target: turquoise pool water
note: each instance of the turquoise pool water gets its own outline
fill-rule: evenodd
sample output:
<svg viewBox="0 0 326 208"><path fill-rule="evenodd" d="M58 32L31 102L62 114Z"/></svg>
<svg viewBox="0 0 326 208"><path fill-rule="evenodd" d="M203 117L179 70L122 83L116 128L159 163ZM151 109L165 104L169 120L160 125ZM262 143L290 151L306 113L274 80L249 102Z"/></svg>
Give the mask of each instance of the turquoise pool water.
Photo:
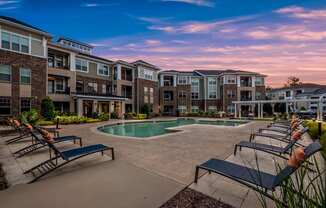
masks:
<svg viewBox="0 0 326 208"><path fill-rule="evenodd" d="M174 127L195 124L213 125L232 126L236 126L247 123L247 121L238 121L224 120L212 121L206 120L184 119L178 119L171 121L158 121L142 122L124 123L104 126L97 128L101 131L110 134L120 136L134 137L143 138L161 135L173 132L173 131L166 129Z"/></svg>

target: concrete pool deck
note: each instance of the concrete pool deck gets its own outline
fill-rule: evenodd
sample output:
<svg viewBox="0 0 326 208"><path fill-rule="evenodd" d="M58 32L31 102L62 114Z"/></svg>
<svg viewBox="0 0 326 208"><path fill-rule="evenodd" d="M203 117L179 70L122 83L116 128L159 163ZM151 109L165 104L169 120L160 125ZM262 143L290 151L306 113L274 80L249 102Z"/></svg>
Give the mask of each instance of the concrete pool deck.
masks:
<svg viewBox="0 0 326 208"><path fill-rule="evenodd" d="M248 205L257 204L257 200L254 193L247 191L243 191L243 186L231 185L210 175L205 175L200 179L198 184L193 184L195 166L211 158L226 159L232 160L234 144L242 140L248 140L250 133L261 127L265 127L268 122L258 122L254 121L238 127L227 127L207 125L193 125L176 127L184 131L173 134L167 134L153 140L126 139L105 134L95 131L96 127L120 121L111 121L102 123L62 126L59 134L82 136L84 144L102 143L115 148L116 154L116 160L112 162L108 156L102 157L95 155L61 170L33 184L24 184L13 186L7 190L0 193L0 203L6 207L39 207L43 206L50 207L99 207L104 205L114 207L158 207L187 185L206 194L237 207L248 207ZM11 161L12 165L11 169L17 170L17 164L22 170L30 166L31 157L40 157L36 155L26 157L27 159ZM1 139L0 153L6 151L8 156L0 155L0 162L6 160L12 160L8 155L13 150L14 146L6 146ZM234 162L249 153L243 150L237 157L233 158ZM25 181L12 178L19 184ZM41 195L41 199L34 199ZM17 172L17 177L22 173Z"/></svg>

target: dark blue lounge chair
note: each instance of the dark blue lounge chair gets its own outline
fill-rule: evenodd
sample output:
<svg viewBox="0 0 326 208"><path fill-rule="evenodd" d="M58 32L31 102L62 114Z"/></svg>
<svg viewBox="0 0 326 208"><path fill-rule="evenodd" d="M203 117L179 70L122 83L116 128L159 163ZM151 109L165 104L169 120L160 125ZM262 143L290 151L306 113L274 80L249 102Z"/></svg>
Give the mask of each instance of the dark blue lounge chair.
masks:
<svg viewBox="0 0 326 208"><path fill-rule="evenodd" d="M32 143L29 145L20 149L13 153L16 157L17 158L24 156L42 148L47 147L46 143L45 143L38 138L34 136L35 135L43 136L40 134L35 130L32 131L34 131L34 135L31 135L32 137ZM75 145L77 140L79 144L81 147L82 145L82 139L81 137L73 136L62 136L60 137L53 137L54 141L53 143L70 142L72 141Z"/></svg>
<svg viewBox="0 0 326 208"><path fill-rule="evenodd" d="M114 153L114 149L112 147L108 147L102 144L98 144L92 145L61 151L51 142L40 138L32 132L32 134L42 142L49 147L49 151L50 157L49 159L35 166L24 172L24 174L30 173L34 175L34 179L28 183L32 183L36 181L55 170L73 161L91 154L100 153L103 155L105 150L111 150L112 161L115 159Z"/></svg>
<svg viewBox="0 0 326 208"><path fill-rule="evenodd" d="M211 159L200 165L196 166L196 169L194 182L197 183L200 169L208 171L210 173L212 172L223 176L238 182L274 200L273 195L269 194L268 191L275 191L275 188L281 185L283 181L289 177L293 173L298 169L295 167L287 166L283 169L276 175L273 175L265 172L250 168L230 162L222 160L216 159ZM319 142L314 142L309 145L304 150L305 154L304 161L305 161L311 156L322 149L322 147Z"/></svg>
<svg viewBox="0 0 326 208"><path fill-rule="evenodd" d="M272 139L287 143L290 142L291 138L291 137L290 133L286 135L282 135L269 133L261 133L257 132L259 133L254 133L250 135L249 142L253 142L252 141L256 136L260 136L260 137ZM301 135L309 131L309 129L310 128L306 127L300 130ZM296 145L304 147L305 146L297 142Z"/></svg>

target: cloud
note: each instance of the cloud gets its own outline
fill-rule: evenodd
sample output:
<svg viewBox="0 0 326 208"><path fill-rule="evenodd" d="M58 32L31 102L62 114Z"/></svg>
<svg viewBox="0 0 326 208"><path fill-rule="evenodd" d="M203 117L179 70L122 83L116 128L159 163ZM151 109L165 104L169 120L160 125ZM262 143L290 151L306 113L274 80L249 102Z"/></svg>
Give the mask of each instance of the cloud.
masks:
<svg viewBox="0 0 326 208"><path fill-rule="evenodd" d="M295 18L301 19L318 20L326 19L326 9L313 10L309 10L302 7L294 6L289 6L291 7L286 7L276 10L275 12L279 14L285 14Z"/></svg>
<svg viewBox="0 0 326 208"><path fill-rule="evenodd" d="M0 7L0 10L14 10L20 7L16 6L12 6L10 7Z"/></svg>
<svg viewBox="0 0 326 208"><path fill-rule="evenodd" d="M118 3L108 3L104 4L98 3L84 3L79 6L88 8L97 7L102 7L111 6L118 5Z"/></svg>
<svg viewBox="0 0 326 208"><path fill-rule="evenodd" d="M280 39L288 41L320 41L326 39L326 31L322 30L321 31L315 30L310 29L308 26L304 25L285 25L287 26L282 26L275 28L267 28L267 27L255 29L254 28L244 34L247 34L245 35L253 39L262 39L260 40L267 39Z"/></svg>
<svg viewBox="0 0 326 208"><path fill-rule="evenodd" d="M198 6L209 7L215 7L215 3L209 0L160 0L163 2L177 2L190 4Z"/></svg>
<svg viewBox="0 0 326 208"><path fill-rule="evenodd" d="M8 5L11 4L15 4L20 3L20 1L8 0L0 0L0 6Z"/></svg>
<svg viewBox="0 0 326 208"><path fill-rule="evenodd" d="M244 16L226 20L220 20L209 22L202 22L194 21L184 22L174 25L166 25L162 26L154 25L148 27L148 29L153 30L157 30L169 33L189 33L187 34L194 33L209 33L214 31L225 25L243 22L250 20L251 20L257 17L257 15L254 15L250 16Z"/></svg>
<svg viewBox="0 0 326 208"><path fill-rule="evenodd" d="M153 40L149 39L150 40L145 40L145 44L148 46L156 46L161 44L161 41L157 40Z"/></svg>
<svg viewBox="0 0 326 208"><path fill-rule="evenodd" d="M152 17L138 17L137 19L142 21L145 22L155 24L162 24L166 22L168 20L173 18L169 17L160 18Z"/></svg>

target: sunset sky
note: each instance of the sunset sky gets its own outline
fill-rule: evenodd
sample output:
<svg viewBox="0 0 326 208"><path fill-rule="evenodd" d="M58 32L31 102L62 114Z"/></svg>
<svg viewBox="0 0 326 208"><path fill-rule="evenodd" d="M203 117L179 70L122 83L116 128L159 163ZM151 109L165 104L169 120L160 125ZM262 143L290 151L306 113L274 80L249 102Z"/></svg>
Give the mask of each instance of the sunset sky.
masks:
<svg viewBox="0 0 326 208"><path fill-rule="evenodd" d="M121 59L128 61L142 59L166 70L223 69L234 69L255 71L268 75L267 85L275 87L281 86L285 83L288 76L298 76L302 81L326 84L326 0L201 0L122 0L102 1L98 0L86 1L73 0L69 1L31 0L12 1L0 0L0 15L10 16L44 29L56 37L61 36L68 37L93 44L96 48L94 54L113 60Z"/></svg>

